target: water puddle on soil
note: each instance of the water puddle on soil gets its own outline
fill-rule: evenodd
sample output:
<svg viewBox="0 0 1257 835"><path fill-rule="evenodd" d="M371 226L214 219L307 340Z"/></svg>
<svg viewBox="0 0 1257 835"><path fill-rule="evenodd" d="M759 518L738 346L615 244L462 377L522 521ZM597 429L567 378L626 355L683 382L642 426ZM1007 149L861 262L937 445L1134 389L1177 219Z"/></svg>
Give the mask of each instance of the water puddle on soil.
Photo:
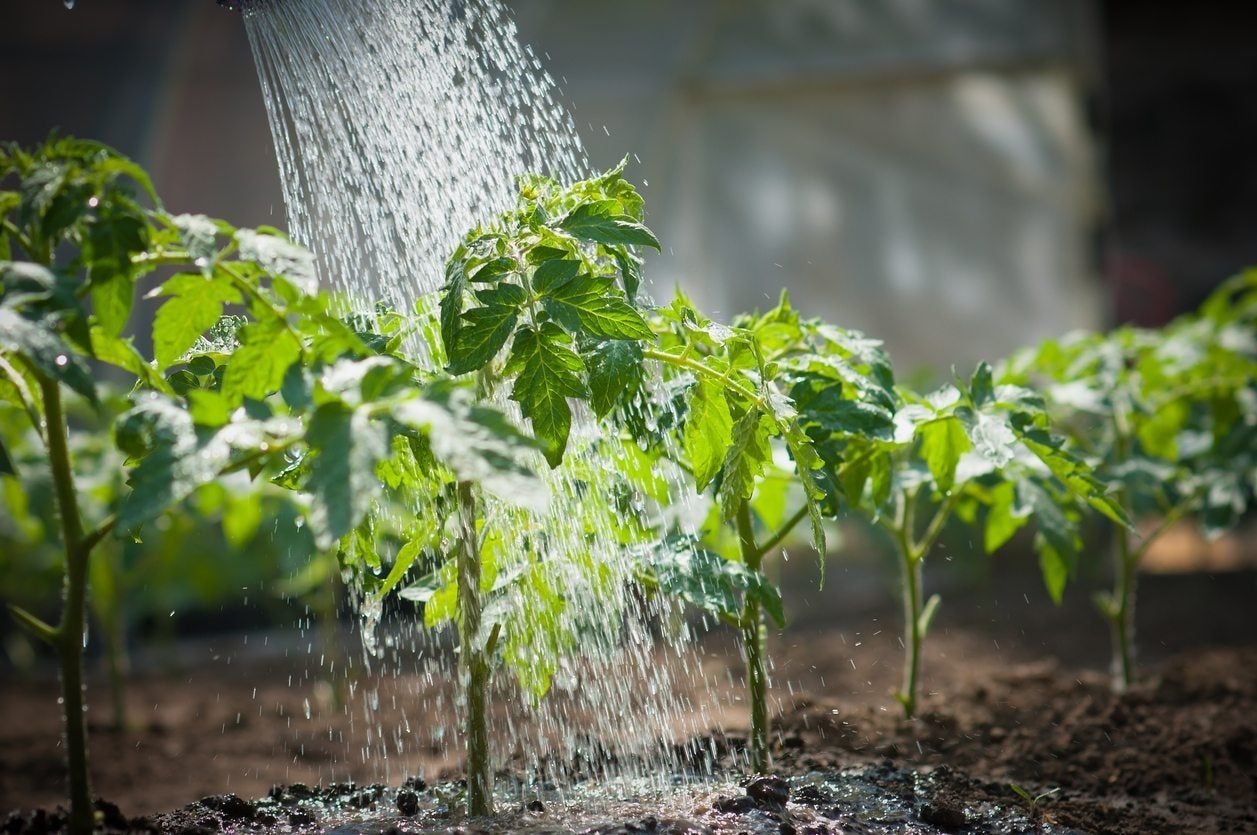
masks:
<svg viewBox="0 0 1257 835"><path fill-rule="evenodd" d="M802 776L745 780L674 777L671 786L660 786L660 781L629 778L583 783L567 789L517 782L511 790L499 779L497 816L470 820L461 814L462 790L457 782L427 786L420 779L400 788L338 784L316 789L299 785L277 788L256 806L249 824L237 827L229 819L217 824L225 831L254 830L258 821L274 822L270 832L331 832L337 835L390 835L394 833L504 832L527 833L751 833L755 835L846 833L929 835L936 833L986 833L993 835L1034 832L1058 835L1074 832L1031 817L1025 809L1014 804L957 797L952 778L884 766L815 771Z"/></svg>

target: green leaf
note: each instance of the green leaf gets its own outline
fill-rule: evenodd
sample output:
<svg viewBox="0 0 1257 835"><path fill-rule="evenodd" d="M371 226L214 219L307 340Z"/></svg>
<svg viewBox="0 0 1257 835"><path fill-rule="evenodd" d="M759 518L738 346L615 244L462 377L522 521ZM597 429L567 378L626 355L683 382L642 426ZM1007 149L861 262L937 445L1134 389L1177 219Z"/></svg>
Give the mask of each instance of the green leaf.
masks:
<svg viewBox="0 0 1257 835"><path fill-rule="evenodd" d="M1059 605L1063 599L1063 594L1069 578L1072 572L1072 560L1045 537L1037 536L1036 542L1040 568L1047 589L1052 600Z"/></svg>
<svg viewBox="0 0 1257 835"><path fill-rule="evenodd" d="M560 328L551 322L538 327L522 327L515 335L505 374L516 376L510 397L520 404L522 414L530 420L535 435L543 444L547 461L554 467L561 461L566 448L571 422L571 410L566 398L586 396L587 390L579 375L585 370L581 358L569 347L570 339Z"/></svg>
<svg viewBox="0 0 1257 835"><path fill-rule="evenodd" d="M1189 417L1189 403L1184 400L1171 400L1138 424L1137 436L1145 452L1153 456L1169 461L1175 461L1179 458L1178 438Z"/></svg>
<svg viewBox="0 0 1257 835"><path fill-rule="evenodd" d="M609 277L595 278L585 274L552 288L542 295L543 306L552 317L570 332L587 334L598 338L617 339L648 340L653 338L653 332L642 316L623 299L618 297L618 291Z"/></svg>
<svg viewBox="0 0 1257 835"><path fill-rule="evenodd" d="M172 278L162 286L161 293L171 297L157 310L153 325L153 338L154 354L159 369L164 370L181 359L203 333L217 323L221 317L224 303L241 301L238 291L223 279L208 279L200 275L182 274Z"/></svg>
<svg viewBox="0 0 1257 835"><path fill-rule="evenodd" d="M1017 506L1016 484L1006 481L1001 483L991 490L991 497L984 528L984 548L988 554L993 553L1005 544L1028 521L1029 515L1028 510Z"/></svg>
<svg viewBox="0 0 1257 835"><path fill-rule="evenodd" d="M688 413L684 425L682 441L684 451L698 489L705 489L719 472L726 453L731 444L733 423L723 389L716 383L703 376L690 389L687 399Z"/></svg>
<svg viewBox="0 0 1257 835"><path fill-rule="evenodd" d="M0 475L16 475L17 471L14 463L5 445L3 438L0 438Z"/></svg>
<svg viewBox="0 0 1257 835"><path fill-rule="evenodd" d="M192 262L208 276L213 270L212 262L217 253L217 237L219 230L217 223L205 215L182 214L170 218L179 233L180 238Z"/></svg>
<svg viewBox="0 0 1257 835"><path fill-rule="evenodd" d="M462 315L467 287L467 278L463 259L466 254L466 248L461 246L446 264L446 283L442 291L439 307L439 314L442 340L447 356L457 340L462 324Z"/></svg>
<svg viewBox="0 0 1257 835"><path fill-rule="evenodd" d="M496 283L504 276L516 271L517 263L512 257L504 256L489 261L476 268L469 276L470 281L476 283Z"/></svg>
<svg viewBox="0 0 1257 835"><path fill-rule="evenodd" d="M962 454L970 448L971 444L962 422L954 416L948 416L923 423L917 427L916 433L920 440L920 453L931 473L939 490L946 492L952 488L957 465Z"/></svg>
<svg viewBox="0 0 1257 835"><path fill-rule="evenodd" d="M309 474L302 487L312 495L310 522L318 548L329 548L356 527L364 518L381 487L375 473L376 463L388 454L388 437L383 427L372 422L364 409L351 410L339 403L329 403L317 408L309 423L305 438L313 453L309 465Z"/></svg>
<svg viewBox="0 0 1257 835"><path fill-rule="evenodd" d="M474 308L463 313L461 326L453 343L449 346L447 371L453 375L460 375L481 369L496 357L513 333L518 320L518 310L514 307L492 304L487 306Z"/></svg>
<svg viewBox="0 0 1257 835"><path fill-rule="evenodd" d="M246 325L237 332L242 344L237 348L228 361L222 379L222 393L233 405L245 398L260 400L280 389L287 371L301 356L301 344L280 319L267 319Z"/></svg>
<svg viewBox="0 0 1257 835"><path fill-rule="evenodd" d="M26 319L10 309L0 307L0 349L23 357L42 374L51 379L60 381L93 404L98 403L94 380L90 371L82 359L69 348L58 334Z"/></svg>
<svg viewBox="0 0 1257 835"><path fill-rule="evenodd" d="M558 222L559 227L582 239L608 245L641 245L660 249L660 243L650 230L629 216L621 214L622 206L619 200L605 200L580 204L570 213Z"/></svg>
<svg viewBox="0 0 1257 835"><path fill-rule="evenodd" d="M120 534L132 532L161 515L168 508L188 497L199 487L216 479L230 459L231 447L227 443L213 443L213 437L203 440L198 434L191 415L167 398L151 395L119 418L114 429L119 447L131 457L144 457L128 476L130 490L118 513L117 528Z"/></svg>
<svg viewBox="0 0 1257 835"><path fill-rule="evenodd" d="M582 268L582 264L579 260L567 259L551 259L540 263L533 274L531 282L534 290L539 293L546 293L556 290L575 278Z"/></svg>
<svg viewBox="0 0 1257 835"><path fill-rule="evenodd" d="M992 370L989 364L984 361L979 363L970 380L969 387L969 393L975 407L980 409L995 400L995 391L992 376Z"/></svg>
<svg viewBox="0 0 1257 835"><path fill-rule="evenodd" d="M762 474L766 465L771 459L771 448L769 442L769 418L757 407L752 407L736 422L732 434L732 442L729 446L721 468L721 481L718 491L718 497L723 518L732 519L736 513L740 502L751 497L756 481Z"/></svg>
<svg viewBox="0 0 1257 835"><path fill-rule="evenodd" d="M113 272L100 279L92 281L91 292L93 308L98 325L109 335L115 337L119 336L125 327L133 304L134 282L130 275L120 272Z"/></svg>
<svg viewBox="0 0 1257 835"><path fill-rule="evenodd" d="M641 346L636 341L622 340L609 340L600 343L585 355L585 362L588 368L588 380L591 394L590 403L597 417L603 418L612 410L625 394L636 390L643 378L643 356Z"/></svg>
<svg viewBox="0 0 1257 835"><path fill-rule="evenodd" d="M469 390L442 381L431 385L418 397L398 405L392 411L392 417L404 426L425 432L433 455L454 473L457 480L477 483L485 490L510 503L535 510L543 510L549 499L548 489L529 468L529 461L539 445L519 432L506 416L498 411L475 403Z"/></svg>
<svg viewBox="0 0 1257 835"><path fill-rule="evenodd" d="M169 384L144 358L134 346L132 340L109 335L101 326L96 325L91 328L90 335L92 353L97 360L122 368L138 378L145 386L164 393L174 393Z"/></svg>
<svg viewBox="0 0 1257 835"><path fill-rule="evenodd" d="M313 256L307 249L289 241L278 232L266 233L248 229L240 229L235 232L235 238L239 246L238 257L243 260L253 261L268 271L283 276L306 295L312 295L319 289Z"/></svg>

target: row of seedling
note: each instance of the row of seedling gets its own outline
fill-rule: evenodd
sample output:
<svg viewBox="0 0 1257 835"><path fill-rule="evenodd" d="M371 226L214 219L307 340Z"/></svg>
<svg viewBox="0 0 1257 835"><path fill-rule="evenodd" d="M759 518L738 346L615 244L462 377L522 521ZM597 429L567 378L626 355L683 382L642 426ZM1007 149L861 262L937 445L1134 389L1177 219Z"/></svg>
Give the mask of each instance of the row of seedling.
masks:
<svg viewBox="0 0 1257 835"><path fill-rule="evenodd" d="M0 154L0 217L0 400L40 455L17 455L13 431L0 435L0 474L21 481L37 460L51 478L61 529L66 594L56 624L14 607L18 623L57 651L62 673L73 831L92 828L82 679L85 609L93 555L110 537L134 537L211 485L238 478L293 491L316 549L358 576L376 603L391 592L422 605L425 623L457 625L468 763L467 808L472 815L493 811L487 699L493 669L503 663L535 698L545 696L556 655L581 651L564 624L564 584L548 574L544 535L509 537L502 506L544 504L543 467L573 467L572 443L614 465L635 509L612 500L586 503L589 529L614 530L645 588L700 608L737 631L746 664L752 769L766 772L770 763L766 620L784 625L784 601L762 566L805 521L823 569L828 524L858 515L884 531L900 558L904 615L904 680L895 696L909 718L919 706L922 646L940 602L922 586L922 565L948 525L975 528L990 553L1028 526L1048 589L1058 601L1080 558L1084 523L1099 517L1113 530L1116 587L1098 603L1112 626L1118 687L1132 678L1134 582L1139 559L1165 527L1190 515L1215 533L1235 524L1255 490L1257 275L1249 273L1224 286L1199 312L1156 331L1128 329L1049 342L922 394L898 383L881 342L798 313L785 296L769 311L713 323L682 296L659 308L642 302L640 247L659 247L643 220L643 201L619 169L566 187L542 177L522 178L517 205L467 236L449 260L436 318L382 306L354 315L316 287L312 257L274 229L243 230L203 216L167 214L140 168L99 144L60 138L30 152L12 146ZM109 506L86 511L64 400L77 397L110 425L125 486ZM666 470L710 501L707 521L695 531L667 508L686 499L658 476ZM123 408L98 393L96 368L110 365L133 386ZM137 341L131 308L140 296L160 299L150 326ZM572 433L582 419L601 422L597 433ZM514 592L528 612L497 605Z"/></svg>

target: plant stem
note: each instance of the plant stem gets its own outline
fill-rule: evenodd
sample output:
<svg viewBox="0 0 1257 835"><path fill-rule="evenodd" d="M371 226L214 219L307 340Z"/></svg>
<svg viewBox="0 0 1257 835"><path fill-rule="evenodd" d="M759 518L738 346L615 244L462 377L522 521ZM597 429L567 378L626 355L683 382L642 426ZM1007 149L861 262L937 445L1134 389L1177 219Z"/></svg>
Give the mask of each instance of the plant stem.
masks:
<svg viewBox="0 0 1257 835"><path fill-rule="evenodd" d="M770 758L768 745L769 723L767 704L767 680L764 655L765 627L759 600L747 594L744 599L741 626L742 638L747 670L747 678L751 711L750 757L752 771L762 774L769 770ZM759 571L762 563L762 553L755 543L749 503L743 499L738 508L736 521L742 556L748 569Z"/></svg>
<svg viewBox="0 0 1257 835"><path fill-rule="evenodd" d="M87 835L94 827L87 760L87 747L82 668L87 580L87 551L83 547L83 532L68 448L67 429L62 409L60 388L57 382L40 375L39 379L43 400L49 458L61 523L66 559L66 577L64 607L56 639L60 659L66 742L69 772L70 804L69 832L73 835Z"/></svg>
<svg viewBox="0 0 1257 835"><path fill-rule="evenodd" d="M906 634L904 676L900 699L906 719L912 719L915 713L920 666L922 637L920 623L922 609L921 596L921 560L914 558L910 553L900 553L904 574L902 592L905 629Z"/></svg>
<svg viewBox="0 0 1257 835"><path fill-rule="evenodd" d="M1116 607L1110 618L1112 653L1111 669L1112 675L1112 689L1119 693L1124 692L1132 683L1134 676L1134 616L1136 585L1136 575L1139 553L1131 550L1129 530L1120 524L1116 530L1116 541L1114 550L1115 572L1113 597Z"/></svg>
<svg viewBox="0 0 1257 835"><path fill-rule="evenodd" d="M484 648L477 645L481 631L482 605L480 594L481 567L476 524L476 505L472 483L460 482L457 486L457 496L460 531L457 561L460 654L465 678L467 767L467 812L473 817L493 814L492 780L487 721L487 690L489 667Z"/></svg>
<svg viewBox="0 0 1257 835"><path fill-rule="evenodd" d="M758 554L761 558L765 556L781 543L797 525L801 520L807 516L809 508L806 502L793 515L786 520L778 531L756 549Z"/></svg>

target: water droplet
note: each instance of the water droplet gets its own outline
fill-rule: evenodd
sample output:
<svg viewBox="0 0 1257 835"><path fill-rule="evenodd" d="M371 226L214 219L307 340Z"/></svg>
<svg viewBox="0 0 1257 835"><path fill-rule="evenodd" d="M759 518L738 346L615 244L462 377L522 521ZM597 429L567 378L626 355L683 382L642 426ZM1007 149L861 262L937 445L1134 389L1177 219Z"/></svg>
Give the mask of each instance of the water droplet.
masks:
<svg viewBox="0 0 1257 835"><path fill-rule="evenodd" d="M99 198L93 195L88 201L88 206L94 208L99 205ZM73 3L73 0L69 0L68 7L72 7Z"/></svg>
<svg viewBox="0 0 1257 835"><path fill-rule="evenodd" d="M55 365L59 367L65 367L68 363L68 357L65 355L58 355L55 359Z"/></svg>
<svg viewBox="0 0 1257 835"><path fill-rule="evenodd" d="M63 0L63 5L67 10L71 10L74 8L76 0Z"/></svg>

